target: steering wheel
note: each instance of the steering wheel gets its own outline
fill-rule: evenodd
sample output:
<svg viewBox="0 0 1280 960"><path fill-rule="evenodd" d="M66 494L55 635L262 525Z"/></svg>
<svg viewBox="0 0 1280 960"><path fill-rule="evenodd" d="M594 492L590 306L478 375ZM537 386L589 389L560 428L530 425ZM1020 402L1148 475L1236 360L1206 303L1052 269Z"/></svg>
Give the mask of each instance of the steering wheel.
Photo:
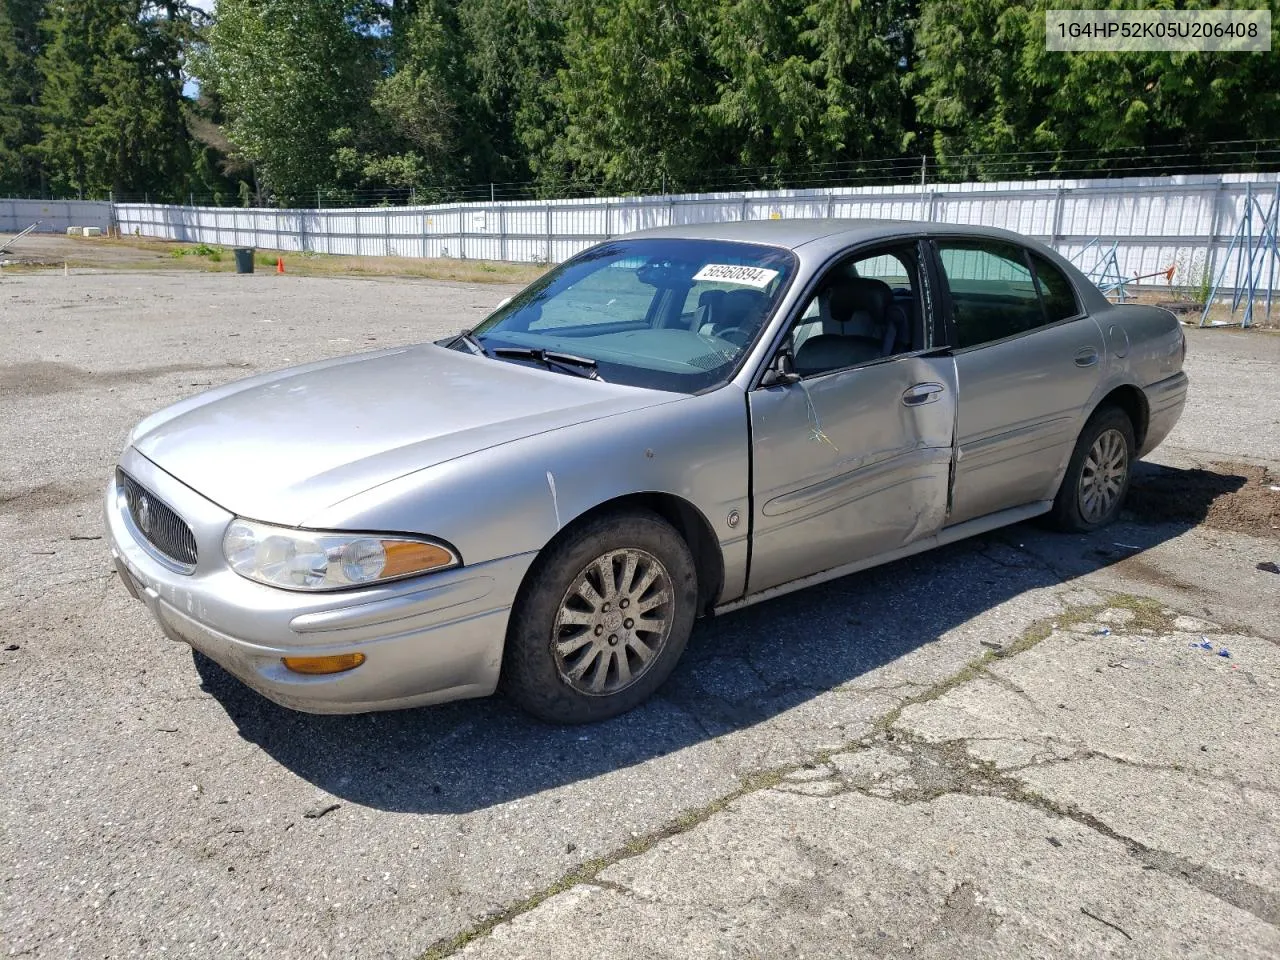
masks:
<svg viewBox="0 0 1280 960"><path fill-rule="evenodd" d="M745 347L753 335L753 329L743 326L732 326L719 330L712 330L712 336L729 342L741 348Z"/></svg>

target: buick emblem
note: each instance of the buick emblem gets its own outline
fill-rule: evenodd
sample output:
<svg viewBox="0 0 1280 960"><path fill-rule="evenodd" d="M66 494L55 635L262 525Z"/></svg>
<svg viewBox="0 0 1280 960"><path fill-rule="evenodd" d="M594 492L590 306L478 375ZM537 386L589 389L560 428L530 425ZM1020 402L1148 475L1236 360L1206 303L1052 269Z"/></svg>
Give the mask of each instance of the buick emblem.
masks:
<svg viewBox="0 0 1280 960"><path fill-rule="evenodd" d="M137 511L139 526L143 533L149 536L152 532L153 523L152 506L148 497L142 496L139 501Z"/></svg>

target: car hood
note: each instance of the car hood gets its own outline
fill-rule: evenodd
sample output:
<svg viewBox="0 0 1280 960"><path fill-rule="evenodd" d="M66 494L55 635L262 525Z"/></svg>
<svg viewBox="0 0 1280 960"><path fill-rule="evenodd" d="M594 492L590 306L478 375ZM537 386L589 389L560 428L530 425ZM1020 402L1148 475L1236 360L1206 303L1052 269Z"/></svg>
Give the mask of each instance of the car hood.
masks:
<svg viewBox="0 0 1280 960"><path fill-rule="evenodd" d="M238 516L281 524L301 525L322 509L390 480L479 450L543 432L679 399L677 394L611 384L426 345L320 362L251 378L191 397L152 416L136 427L130 441L142 455L196 491Z"/></svg>

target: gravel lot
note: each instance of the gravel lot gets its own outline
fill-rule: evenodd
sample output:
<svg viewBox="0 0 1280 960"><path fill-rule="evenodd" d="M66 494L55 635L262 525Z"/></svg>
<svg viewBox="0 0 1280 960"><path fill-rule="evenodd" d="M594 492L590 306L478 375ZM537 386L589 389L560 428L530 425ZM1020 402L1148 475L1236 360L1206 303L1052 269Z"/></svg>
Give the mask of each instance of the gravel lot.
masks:
<svg viewBox="0 0 1280 960"><path fill-rule="evenodd" d="M1280 336L1191 331L1192 403L1175 433L1139 477L1132 514L1099 537L1063 537L1026 524L800 593L700 626L670 686L647 707L596 728L541 727L498 699L366 717L313 717L280 710L162 636L114 577L101 539L100 493L130 426L148 412L211 385L293 362L436 338L472 322L513 290L505 286L181 273L0 276L0 870L0 956L423 957L462 951L482 957L923 956L1280 956L1280 577L1263 568L1279 560Z"/></svg>

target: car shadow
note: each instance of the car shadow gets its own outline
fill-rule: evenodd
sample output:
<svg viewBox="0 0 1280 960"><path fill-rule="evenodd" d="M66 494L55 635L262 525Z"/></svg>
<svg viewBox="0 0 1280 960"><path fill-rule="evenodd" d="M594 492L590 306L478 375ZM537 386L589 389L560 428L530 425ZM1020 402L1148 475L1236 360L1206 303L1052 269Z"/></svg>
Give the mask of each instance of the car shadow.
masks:
<svg viewBox="0 0 1280 960"><path fill-rule="evenodd" d="M536 722L499 697L407 711L349 716L314 716L283 709L254 693L205 657L195 656L203 687L221 704L241 735L298 775L338 798L392 812L465 813L594 777L763 722L891 662L1029 590L1055 586L1138 554L1189 529L1207 515L1215 499L1238 490L1245 478L1174 469L1140 464L1134 475L1134 502L1140 509L1098 534L1073 536L1053 533L1034 523L1021 524L824 584L698 624L676 673L651 701L621 718L586 727L555 727ZM1174 516L1163 516L1148 493L1154 489L1178 491L1180 507ZM1201 490L1200 503L1185 494Z"/></svg>

